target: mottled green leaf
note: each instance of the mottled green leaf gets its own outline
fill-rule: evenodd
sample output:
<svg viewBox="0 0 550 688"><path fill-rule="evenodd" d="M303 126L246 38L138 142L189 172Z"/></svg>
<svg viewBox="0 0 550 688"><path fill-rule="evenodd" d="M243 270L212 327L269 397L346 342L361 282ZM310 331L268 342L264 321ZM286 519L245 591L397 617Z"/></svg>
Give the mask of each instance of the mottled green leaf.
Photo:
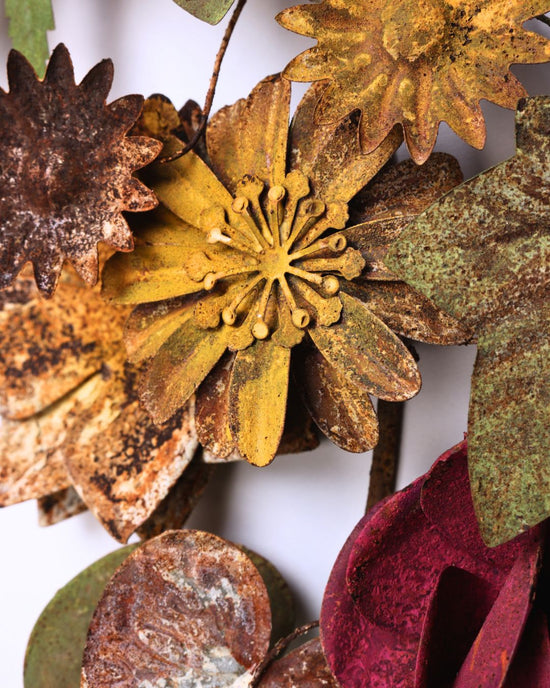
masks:
<svg viewBox="0 0 550 688"><path fill-rule="evenodd" d="M6 0L5 7L6 15L9 21L9 33L14 48L24 54L34 67L39 77L44 77L45 67L49 54L46 32L54 29L54 20L51 0Z"/></svg>
<svg viewBox="0 0 550 688"><path fill-rule="evenodd" d="M543 96L521 100L516 117L517 151L515 156L461 185L432 206L407 227L389 250L385 262L391 270L474 331L479 344L478 358L474 369L469 417L469 456L473 497L484 540L493 547L550 516L550 434L549 363L550 335L548 305L550 298L550 137L550 98Z"/></svg>
<svg viewBox="0 0 550 688"><path fill-rule="evenodd" d="M138 545L131 545L114 551L96 562L81 572L59 591L43 611L33 629L27 648L24 671L24 688L77 688L80 684L81 665L88 627L95 608L109 579L117 568Z"/></svg>
<svg viewBox="0 0 550 688"><path fill-rule="evenodd" d="M211 24L217 24L225 15L235 0L173 0L180 6L196 17Z"/></svg>

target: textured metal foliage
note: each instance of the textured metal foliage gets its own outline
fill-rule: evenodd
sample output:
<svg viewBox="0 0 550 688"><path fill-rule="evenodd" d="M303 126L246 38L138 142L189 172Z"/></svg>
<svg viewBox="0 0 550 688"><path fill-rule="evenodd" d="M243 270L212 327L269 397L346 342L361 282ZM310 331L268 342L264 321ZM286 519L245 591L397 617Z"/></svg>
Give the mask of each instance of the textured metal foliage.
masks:
<svg viewBox="0 0 550 688"><path fill-rule="evenodd" d="M235 0L174 0L178 5L186 10L196 17L211 24L217 24L225 15Z"/></svg>
<svg viewBox="0 0 550 688"><path fill-rule="evenodd" d="M271 629L271 617L269 596L260 574L247 555L234 545L206 532L188 530L168 532L148 542L126 560L108 584L91 622L83 663L81 686L88 688L131 687L138 685L186 685L192 688L205 686L230 687L242 676L244 687L246 674L268 651Z"/></svg>
<svg viewBox="0 0 550 688"><path fill-rule="evenodd" d="M295 58L285 69L285 76L297 81L325 81L326 88L315 112L316 123L335 122L356 109L361 111L360 136L365 151L375 150L396 124L402 124L406 141L414 161L423 163L432 151L440 121L446 121L458 135L474 147L482 148L485 140L485 127L479 101L485 99L511 109L526 92L509 70L510 64L544 62L550 59L550 41L521 27L526 20L550 10L549 0L489 0L355 0L351 2L325 0L314 4L287 8L276 18L285 27L297 33L317 39L318 44Z"/></svg>
<svg viewBox="0 0 550 688"><path fill-rule="evenodd" d="M154 194L132 176L132 172L151 162L162 148L157 140L125 136L140 113L143 101L141 96L126 96L106 106L105 100L112 82L113 70L111 61L105 60L94 67L79 85L75 85L72 63L67 49L61 43L53 52L43 81L39 81L29 62L18 51L12 51L8 59L9 94L0 90L0 287L5 287L12 282L25 263L32 262L37 285L44 295L52 296L65 259L69 261L84 281L93 286L98 278L98 241L127 252L133 248L133 237L121 211L144 211L156 206Z"/></svg>
<svg viewBox="0 0 550 688"><path fill-rule="evenodd" d="M108 581L118 567L137 546L130 545L109 554L82 571L58 592L45 608L36 623L29 639L25 660L24 675L24 688L75 688L79 685L83 652L85 647L88 628L96 606Z"/></svg>
<svg viewBox="0 0 550 688"><path fill-rule="evenodd" d="M227 457L236 450L251 463L264 466L274 458L283 434L290 384L297 380L315 423L333 440L354 451L366 451L377 441L376 418L368 394L391 400L408 399L418 391L421 380L413 357L391 328L408 335L426 330L426 338L441 343L463 341L466 336L451 317L440 320L433 304L424 315L427 301L386 274L380 278L379 258L419 205L410 204L415 192L407 192L402 209L398 200L368 217L365 206L359 224L347 229L348 202L376 174L401 141L395 132L372 154L364 155L357 143L358 119L351 115L335 127L311 129L311 116L318 99L318 88L311 89L300 104L288 134L290 85L278 76L262 80L248 98L223 109L212 118L207 133L208 163L192 152L171 163L152 165L144 174L160 200L161 208L136 223L136 251L111 258L103 274L104 294L120 303L139 304L128 321L125 340L133 363L148 361L140 396L155 422L165 422L198 388L198 411L201 421L201 441L215 453ZM407 184L393 181L399 191L418 181L422 197L433 199L456 183L457 168L445 155L417 175L406 166ZM308 373L289 377L294 346L315 346L319 354L314 365L324 368L321 376L310 365ZM385 293L391 288L405 290L406 313L400 319L398 297ZM362 286L371 279L392 282L388 289ZM165 151L175 143L165 136ZM434 181L428 193L423 189L429 179ZM384 294L378 307L377 290ZM425 319L437 324L424 326Z"/></svg>
<svg viewBox="0 0 550 688"><path fill-rule="evenodd" d="M43 76L46 62L49 56L49 51L47 39L47 31L55 29L52 5L52 0L5 0L5 13L9 23L9 34L12 41L13 48L25 55L36 71L39 77Z"/></svg>
<svg viewBox="0 0 550 688"><path fill-rule="evenodd" d="M304 644L272 664L263 676L257 688L338 688L339 685L328 667L319 639L314 639Z"/></svg>
<svg viewBox="0 0 550 688"><path fill-rule="evenodd" d="M498 544L550 516L550 399L548 369L550 354L550 247L549 221L550 98L536 97L521 101L517 114L517 153L513 158L463 184L424 213L405 230L389 253L385 264L476 333L478 353L473 375L469 415L469 457L474 504L484 539L490 545Z"/></svg>
<svg viewBox="0 0 550 688"><path fill-rule="evenodd" d="M190 462L198 444L194 430L192 401L167 424L155 427L140 406L137 396L136 370L126 363L121 330L129 309L106 304L95 289L86 288L68 269L61 277L57 291L52 299L42 300L30 275L22 276L10 287L0 293L0 414L0 505L4 506L32 498L50 497L49 502L42 502L51 523L83 508L69 486L73 485L79 496L114 537L123 541L152 515ZM197 490L196 480L187 484L187 493ZM188 508L183 502L180 513Z"/></svg>
<svg viewBox="0 0 550 688"><path fill-rule="evenodd" d="M378 504L356 527L338 557L325 592L321 616L321 639L330 667L343 688L361 688L375 685L379 688L479 688L517 688L550 685L550 641L542 594L540 602L532 600L538 579L544 530L540 527L492 550L481 539L472 505L467 468L465 442L444 454L427 474L402 491Z"/></svg>

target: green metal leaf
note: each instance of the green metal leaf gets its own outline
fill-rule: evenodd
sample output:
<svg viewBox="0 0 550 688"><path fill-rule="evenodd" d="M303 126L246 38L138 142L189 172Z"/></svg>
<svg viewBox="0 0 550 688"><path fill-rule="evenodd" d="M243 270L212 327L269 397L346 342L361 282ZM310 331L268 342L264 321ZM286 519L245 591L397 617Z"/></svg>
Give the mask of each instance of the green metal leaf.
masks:
<svg viewBox="0 0 550 688"><path fill-rule="evenodd" d="M228 11L235 0L174 0L178 5L196 17L211 24L218 24Z"/></svg>
<svg viewBox="0 0 550 688"><path fill-rule="evenodd" d="M12 40L13 48L24 54L32 65L40 79L44 76L46 62L49 56L49 51L46 32L55 28L51 0L6 0L5 5L6 16L9 21L9 35Z"/></svg>
<svg viewBox="0 0 550 688"><path fill-rule="evenodd" d="M469 416L469 459L473 500L485 543L494 547L550 516L550 394L549 390L550 332L550 171L550 96L521 100L516 117L517 155L461 185L428 209L406 228L387 253L385 261L390 270L423 293L473 331L478 341L478 356L473 376Z"/></svg>
<svg viewBox="0 0 550 688"><path fill-rule="evenodd" d="M97 604L108 581L118 567L138 545L131 545L119 549L98 560L75 577L57 593L43 611L35 625L29 640L25 659L24 676L24 688L78 688L80 684L81 665L88 627Z"/></svg>

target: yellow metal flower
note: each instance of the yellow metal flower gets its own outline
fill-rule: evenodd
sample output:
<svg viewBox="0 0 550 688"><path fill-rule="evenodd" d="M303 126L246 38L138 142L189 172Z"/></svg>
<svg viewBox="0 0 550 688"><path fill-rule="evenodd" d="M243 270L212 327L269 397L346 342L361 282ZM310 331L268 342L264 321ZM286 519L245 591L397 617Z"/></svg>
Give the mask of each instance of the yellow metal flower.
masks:
<svg viewBox="0 0 550 688"><path fill-rule="evenodd" d="M337 121L356 108L362 112L360 132L364 151L374 150L397 123L403 124L405 139L414 161L423 163L432 151L440 121L446 121L460 137L476 148L484 147L485 127L479 101L484 98L506 108L514 108L519 98L527 93L509 70L510 64L544 62L550 59L550 41L521 27L526 20L550 10L549 0L355 0L351 2L325 0L313 5L302 5L285 9L277 18L284 27L297 33L317 39L318 45L297 56L285 69L284 76L297 81L329 80L316 112L317 123Z"/></svg>
<svg viewBox="0 0 550 688"><path fill-rule="evenodd" d="M366 262L357 228L345 228L348 218L347 202L375 175L401 141L396 132L372 155L362 155L357 142L357 118L352 116L335 128L311 130L311 113L317 99L314 88L298 107L287 146L290 85L283 79L274 76L261 82L247 99L221 110L212 120L207 135L209 165L193 152L173 162L152 165L147 180L161 201L159 209L137 221L135 252L112 257L103 273L104 293L122 303L139 304L126 325L126 344L134 364L150 359L141 387L141 397L155 422L164 422L197 390L195 418L200 441L221 457L237 450L249 461L262 466L273 460L281 439L289 400L289 373L293 348L294 372L310 412L323 431L342 446L358 451L373 447L377 440L377 425L369 394L392 400L403 400L416 394L421 382L414 359L399 338L361 299L365 290L351 291L352 282L365 272ZM166 149L180 145L168 136Z"/></svg>

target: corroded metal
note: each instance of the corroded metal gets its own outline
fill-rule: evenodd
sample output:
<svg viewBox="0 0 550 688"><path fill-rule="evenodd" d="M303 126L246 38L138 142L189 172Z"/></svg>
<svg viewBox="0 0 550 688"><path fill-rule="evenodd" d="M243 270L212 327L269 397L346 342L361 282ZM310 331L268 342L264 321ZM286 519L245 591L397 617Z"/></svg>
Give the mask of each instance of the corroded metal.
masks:
<svg viewBox="0 0 550 688"><path fill-rule="evenodd" d="M128 309L106 304L95 289L86 288L72 271L65 271L61 276L56 294L49 300L41 299L28 272L2 293L0 316L0 367L2 419L0 426L0 505L4 506L24 500L57 494L53 505L45 503L46 519L55 520L72 507L58 493L73 485L80 497L115 538L123 541L151 516L190 462L198 445L194 429L192 400L169 423L159 427L152 424L138 402L136 369L126 363L122 340L123 325Z"/></svg>
<svg viewBox="0 0 550 688"><path fill-rule="evenodd" d="M367 511L383 499L394 493L397 476L403 422L404 402L387 402L379 399L377 406L377 412L380 438L373 452L370 474L368 495L366 507Z"/></svg>
<svg viewBox="0 0 550 688"><path fill-rule="evenodd" d="M475 508L485 542L495 546L550 516L550 388L548 377L550 354L550 304L549 161L550 97L536 97L521 101L517 114L517 152L515 156L462 185L422 214L401 234L386 258L386 265L474 332L477 338L478 354L473 374L469 416L469 459Z"/></svg>
<svg viewBox="0 0 550 688"><path fill-rule="evenodd" d="M418 163L424 162L432 151L440 121L446 121L459 136L476 148L484 147L485 125L479 102L483 98L512 109L526 92L509 68L512 63L538 63L550 60L550 42L541 36L522 27L526 20L550 10L549 0L522 1L496 0L485 2L477 0L355 0L351 3L334 0L325 0L314 4L300 5L283 10L276 18L286 29L318 40L318 44L294 58L285 69L284 76L297 81L324 81L324 92L315 112L316 124L335 122L355 110L361 111L360 135L366 152L376 149L396 124L402 125L406 142L413 158Z"/></svg>
<svg viewBox="0 0 550 688"><path fill-rule="evenodd" d="M0 127L2 144L0 150L0 287L9 286L26 262L32 262L37 285L44 295L49 296L54 292L64 261L68 260L86 283L94 285L98 278L98 241L127 252L133 248L133 237L121 211L145 211L157 205L154 194L132 176L132 172L151 162L157 155L161 147L158 141L142 137L127 137L126 134L140 113L143 101L141 96L126 96L107 106L105 100L112 81L113 69L111 61L105 60L91 70L79 86L75 85L72 63L67 49L61 43L53 52L43 81L38 80L32 67L20 53L11 51L8 61L9 94L0 90Z"/></svg>
<svg viewBox="0 0 550 688"><path fill-rule="evenodd" d="M133 254L113 256L104 273L104 295L121 303L139 304L128 321L125 339L132 362L148 362L141 389L142 400L155 422L164 422L197 390L201 440L213 454L236 457L235 450L252 464L265 465L275 457L283 431L289 387L300 375L289 375L292 348L314 343L329 370L320 378L301 376L306 403L317 425L334 440L358 452L371 447L376 438L376 421L372 413L363 416L361 410L370 407L369 393L388 399L407 399L418 391L421 381L413 358L385 320L387 315L405 335L420 332L420 338L447 344L468 338L453 319L443 315L424 298L409 290L403 317L399 320L397 298L384 296L379 303L361 282L379 278L371 247L377 247L377 263L391 241L422 204L407 190L402 208L378 214L376 204L370 218L365 202L358 224L347 228L348 203L381 168L401 140L396 131L371 155L363 155L357 143L358 119L350 116L335 127L311 129L311 115L318 99L318 89L312 89L300 104L288 134L290 85L277 75L261 81L249 97L219 111L212 119L207 132L208 160L191 153L171 163L151 165L143 175L161 200L161 206L136 226L137 246ZM420 199L433 199L453 185L457 170L444 155L418 175ZM354 409L344 428L334 423L336 416L347 417L343 407L351 403ZM336 415L324 400L339 397ZM354 441L347 441L352 422L364 427L351 431ZM409 184L397 182L395 188L402 192ZM416 176L407 169L408 183ZM343 380L341 394L336 380ZM385 276L395 286L395 277Z"/></svg>
<svg viewBox="0 0 550 688"><path fill-rule="evenodd" d="M490 549L481 540L471 499L465 442L444 453L427 474L368 513L354 529L336 562L327 585L321 611L321 637L326 657L342 688L377 685L383 688L422 688L451 685L455 688L542 686L550 684L550 642L546 617L533 604L545 535L544 526L536 528L497 548Z"/></svg>
<svg viewBox="0 0 550 688"><path fill-rule="evenodd" d="M326 662L319 639L317 638L305 643L282 658L273 662L263 675L257 688L339 688L339 684L333 676Z"/></svg>
<svg viewBox="0 0 550 688"><path fill-rule="evenodd" d="M109 583L93 617L84 654L81 686L87 688L127 687L146 684L158 685L161 680L169 684L230 687L267 653L271 629L271 618L269 597L261 576L247 555L234 545L207 533L189 530L169 532L146 543L128 558Z"/></svg>

